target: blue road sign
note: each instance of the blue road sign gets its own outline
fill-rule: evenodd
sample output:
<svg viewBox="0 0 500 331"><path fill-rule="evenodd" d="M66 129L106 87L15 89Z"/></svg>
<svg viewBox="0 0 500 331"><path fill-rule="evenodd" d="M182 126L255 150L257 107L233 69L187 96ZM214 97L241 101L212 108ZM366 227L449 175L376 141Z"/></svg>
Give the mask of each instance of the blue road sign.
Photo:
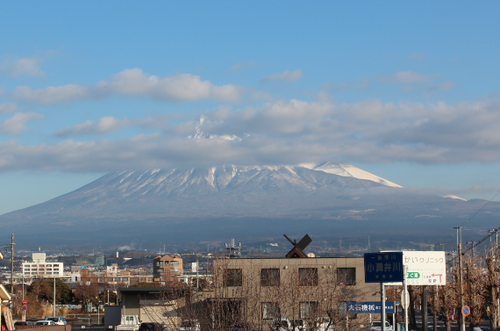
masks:
<svg viewBox="0 0 500 331"><path fill-rule="evenodd" d="M368 283L393 282L403 282L403 252L386 252L384 253L364 253L365 278L365 282Z"/></svg>
<svg viewBox="0 0 500 331"><path fill-rule="evenodd" d="M347 303L347 309L348 313L353 314L381 314L381 301L369 302L358 302L352 301ZM385 310L388 315L394 313L394 301L385 301Z"/></svg>
<svg viewBox="0 0 500 331"><path fill-rule="evenodd" d="M462 312L464 316L468 316L470 313L470 308L468 306L464 306L462 309Z"/></svg>
<svg viewBox="0 0 500 331"><path fill-rule="evenodd" d="M27 309L27 306L23 306L22 309L24 311L28 310Z"/></svg>

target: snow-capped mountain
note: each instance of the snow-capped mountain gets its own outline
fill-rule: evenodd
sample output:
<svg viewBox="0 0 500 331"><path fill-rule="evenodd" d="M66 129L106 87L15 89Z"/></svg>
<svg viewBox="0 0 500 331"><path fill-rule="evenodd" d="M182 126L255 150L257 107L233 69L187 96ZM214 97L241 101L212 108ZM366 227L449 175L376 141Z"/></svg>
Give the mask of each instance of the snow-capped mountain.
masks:
<svg viewBox="0 0 500 331"><path fill-rule="evenodd" d="M344 164L336 164L329 162L312 167L311 169L345 177L351 177L365 180L369 180L386 186L401 188L402 186L399 185L377 176L363 170L350 165Z"/></svg>
<svg viewBox="0 0 500 331"><path fill-rule="evenodd" d="M77 191L81 194L87 196L93 196L97 193L124 199L131 197L144 197L149 195L170 197L179 196L197 196L224 191L235 192L242 190L246 190L250 187L262 193L273 193L279 192L286 194L294 191L309 192L327 188L350 188L371 187L379 185L390 187L400 188L401 186L352 166L326 163L310 168L303 166L240 166L230 165L206 168L170 169L157 169L145 171L126 171L113 173L106 176L94 183ZM356 179L361 181L347 180L347 178Z"/></svg>
<svg viewBox="0 0 500 331"><path fill-rule="evenodd" d="M306 164L294 166L241 166L229 165L204 168L174 169L159 169L144 171L123 171L108 174L79 189L44 203L0 216L0 228L4 231L20 232L27 236L72 241L82 237L94 240L148 240L168 237L171 241L206 240L231 236L280 236L288 229L313 234L330 235L342 233L353 233L367 235L375 231L383 231L384 235L401 230L405 235L429 230L438 226L448 229L457 222L457 218L470 216L470 212L479 205L476 201L465 201L415 193L387 180L352 166L329 163L317 165ZM500 213L500 206L491 202L488 208L497 208L488 216L495 222Z"/></svg>

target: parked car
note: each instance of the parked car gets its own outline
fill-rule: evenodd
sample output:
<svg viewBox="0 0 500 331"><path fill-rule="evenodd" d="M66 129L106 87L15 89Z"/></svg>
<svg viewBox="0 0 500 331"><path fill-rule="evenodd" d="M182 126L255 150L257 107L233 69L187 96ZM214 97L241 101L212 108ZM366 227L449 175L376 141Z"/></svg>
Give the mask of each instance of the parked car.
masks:
<svg viewBox="0 0 500 331"><path fill-rule="evenodd" d="M160 324L156 323L148 322L144 322L140 324L139 331L163 331L163 327Z"/></svg>
<svg viewBox="0 0 500 331"><path fill-rule="evenodd" d="M32 326L33 324L33 322L29 321L16 321L14 324L14 326Z"/></svg>
<svg viewBox="0 0 500 331"><path fill-rule="evenodd" d="M270 324L270 330L275 331L284 331L291 330L291 322L286 318L275 318L277 319L273 319Z"/></svg>
<svg viewBox="0 0 500 331"><path fill-rule="evenodd" d="M380 321L373 321L370 326L369 331L381 331L382 322ZM385 330L383 331L392 331L392 327L389 322L386 321L385 324Z"/></svg>
<svg viewBox="0 0 500 331"><path fill-rule="evenodd" d="M116 328L117 331L131 331L131 330L135 331L139 330L139 329L141 322L138 315L122 315L120 325L117 325Z"/></svg>
<svg viewBox="0 0 500 331"><path fill-rule="evenodd" d="M297 320L293 320L292 322L293 330L300 331L306 330L307 329L307 325L305 321L303 319L299 319Z"/></svg>
<svg viewBox="0 0 500 331"><path fill-rule="evenodd" d="M193 320L183 320L181 325L179 326L178 331L200 331L201 329L200 323L195 319L191 319Z"/></svg>
<svg viewBox="0 0 500 331"><path fill-rule="evenodd" d="M67 325L67 323L66 319L62 316L54 316L50 317L46 316L46 320L50 320L54 322L57 325Z"/></svg>
<svg viewBox="0 0 500 331"><path fill-rule="evenodd" d="M35 325L57 325L53 322L55 321L49 320L40 320L35 322Z"/></svg>
<svg viewBox="0 0 500 331"><path fill-rule="evenodd" d="M333 329L333 325L330 325L330 318L328 317L318 317L314 322L314 326L315 326L317 331L332 331Z"/></svg>

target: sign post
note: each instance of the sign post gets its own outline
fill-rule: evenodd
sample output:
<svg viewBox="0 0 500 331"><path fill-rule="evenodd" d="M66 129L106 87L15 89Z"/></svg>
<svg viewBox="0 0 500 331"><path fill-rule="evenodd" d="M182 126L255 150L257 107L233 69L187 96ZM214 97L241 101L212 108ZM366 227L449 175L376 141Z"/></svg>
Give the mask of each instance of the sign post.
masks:
<svg viewBox="0 0 500 331"><path fill-rule="evenodd" d="M403 281L404 287L403 285L404 297L404 301L405 323L405 330L403 331L408 331L408 309L410 304L410 300L408 291L407 286L407 271L408 267L406 266L404 266L404 277Z"/></svg>
<svg viewBox="0 0 500 331"><path fill-rule="evenodd" d="M385 330L385 324L386 320L385 311L385 291L384 282L402 282L404 278L403 261L403 252L385 252L381 253L364 253L365 279L365 283L380 283L381 307L381 325L382 330Z"/></svg>

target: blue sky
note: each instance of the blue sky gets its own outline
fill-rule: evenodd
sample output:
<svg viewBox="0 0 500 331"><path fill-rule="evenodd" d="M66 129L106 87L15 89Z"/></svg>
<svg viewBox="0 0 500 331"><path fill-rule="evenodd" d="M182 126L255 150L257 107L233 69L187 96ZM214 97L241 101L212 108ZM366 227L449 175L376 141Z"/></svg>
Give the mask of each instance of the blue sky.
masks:
<svg viewBox="0 0 500 331"><path fill-rule="evenodd" d="M16 1L0 4L0 180L0 214L35 204L74 190L110 171L227 164L257 165L294 164L328 161L351 164L406 187L442 195L453 194L468 198L491 199L500 188L500 87L498 81L500 52L498 11L499 2L424 1L420 2L379 1L375 2L232 1L150 2L121 1L39 2ZM201 115L207 119L201 128L210 139L193 139Z"/></svg>

